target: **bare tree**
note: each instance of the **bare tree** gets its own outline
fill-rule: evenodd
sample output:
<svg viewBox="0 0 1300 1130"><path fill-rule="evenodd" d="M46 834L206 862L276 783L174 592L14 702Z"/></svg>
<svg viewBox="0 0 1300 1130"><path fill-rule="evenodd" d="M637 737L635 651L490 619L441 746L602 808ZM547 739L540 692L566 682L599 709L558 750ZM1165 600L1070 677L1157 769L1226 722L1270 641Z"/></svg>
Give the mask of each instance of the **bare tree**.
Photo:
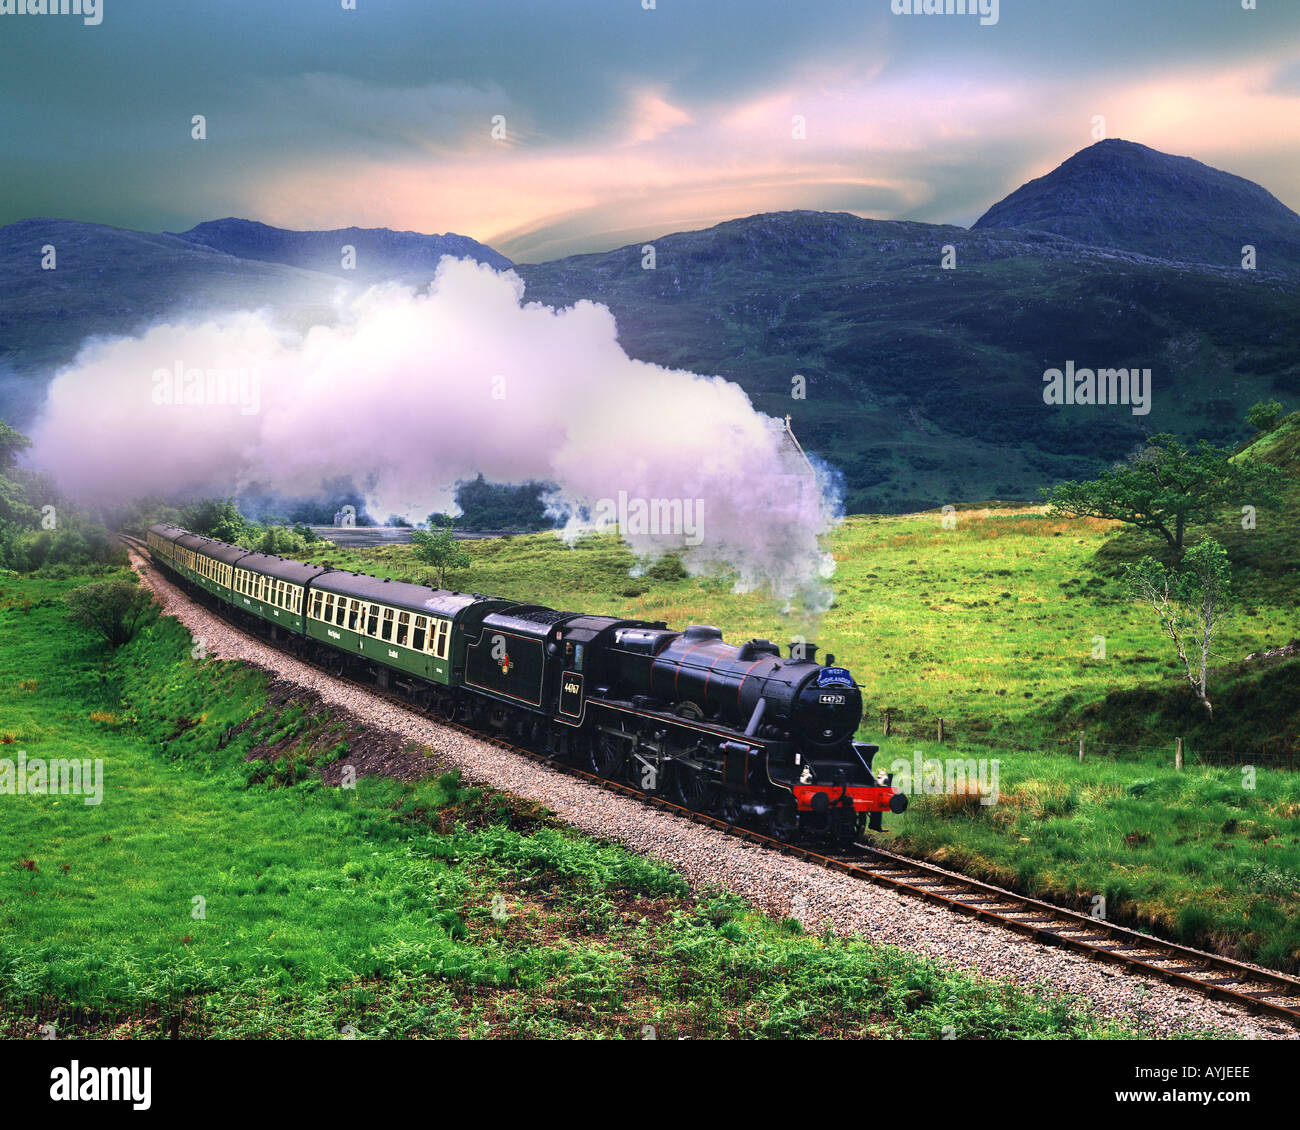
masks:
<svg viewBox="0 0 1300 1130"><path fill-rule="evenodd" d="M1214 638L1231 608L1231 570L1224 548L1214 538L1206 538L1186 552L1180 565L1168 568L1149 556L1127 567L1125 579L1130 592L1152 605L1164 630L1170 637L1183 664L1189 685L1208 714L1213 717L1212 705L1208 697L1208 664Z"/></svg>

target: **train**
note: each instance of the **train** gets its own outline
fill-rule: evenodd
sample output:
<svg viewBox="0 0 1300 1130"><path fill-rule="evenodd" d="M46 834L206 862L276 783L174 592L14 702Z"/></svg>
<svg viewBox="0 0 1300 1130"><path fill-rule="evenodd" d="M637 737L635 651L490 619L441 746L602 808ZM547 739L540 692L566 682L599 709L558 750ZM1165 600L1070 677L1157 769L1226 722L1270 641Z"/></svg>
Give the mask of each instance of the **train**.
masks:
<svg viewBox="0 0 1300 1130"><path fill-rule="evenodd" d="M200 535L166 523L150 527L144 540L154 564L191 594L217 607L238 623L333 672L362 678L434 715L509 739L598 775L784 840L826 839L843 844L882 827L883 813L905 811L908 797L871 768L878 747L855 739L862 716L862 694L851 673L829 655L819 664L816 644L793 642L785 656L770 639L728 644L717 627L699 624L672 631L665 623L573 612L482 594L451 591L281 558Z"/></svg>

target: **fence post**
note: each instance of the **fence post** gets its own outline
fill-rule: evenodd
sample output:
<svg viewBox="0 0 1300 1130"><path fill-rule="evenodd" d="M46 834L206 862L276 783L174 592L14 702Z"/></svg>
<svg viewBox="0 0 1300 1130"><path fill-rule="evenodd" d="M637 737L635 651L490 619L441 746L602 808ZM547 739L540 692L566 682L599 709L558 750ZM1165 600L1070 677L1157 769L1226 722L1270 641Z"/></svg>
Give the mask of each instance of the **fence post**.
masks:
<svg viewBox="0 0 1300 1130"><path fill-rule="evenodd" d="M1078 738L1078 759L1081 764L1084 760L1084 732L1080 730Z"/></svg>
<svg viewBox="0 0 1300 1130"><path fill-rule="evenodd" d="M937 734L938 743L942 744L944 741L944 721L942 717L939 717L938 721Z"/></svg>
<svg viewBox="0 0 1300 1130"><path fill-rule="evenodd" d="M886 708L884 711L883 736L887 737L891 734L891 708Z"/></svg>
<svg viewBox="0 0 1300 1130"><path fill-rule="evenodd" d="M1182 770L1184 767L1184 742L1182 737L1177 737L1175 744L1175 766L1176 770Z"/></svg>

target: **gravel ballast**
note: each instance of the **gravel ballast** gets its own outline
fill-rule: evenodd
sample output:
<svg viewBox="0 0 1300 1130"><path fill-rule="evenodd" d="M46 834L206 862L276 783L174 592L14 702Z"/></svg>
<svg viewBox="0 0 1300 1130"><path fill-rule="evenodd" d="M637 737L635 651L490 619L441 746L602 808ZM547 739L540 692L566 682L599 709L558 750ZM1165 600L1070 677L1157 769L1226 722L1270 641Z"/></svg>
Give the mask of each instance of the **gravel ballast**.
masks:
<svg viewBox="0 0 1300 1130"><path fill-rule="evenodd" d="M675 867L696 890L722 886L776 917L794 916L808 930L819 931L829 924L839 935L855 935L877 944L893 946L987 978L1007 979L1025 987L1048 986L1053 992L1087 998L1099 1014L1157 1036L1211 1030L1224 1036L1300 1039L1300 1032L1284 1021L1253 1016L1235 1005L1215 1001L1063 950L1039 944L1006 930L803 861L783 856L609 792L467 735L335 678L240 631L195 603L133 552L132 560L168 615L174 616L202 643L209 656L245 661L315 693L370 725L433 750L439 762L457 766L467 780L539 802L577 830L616 842Z"/></svg>

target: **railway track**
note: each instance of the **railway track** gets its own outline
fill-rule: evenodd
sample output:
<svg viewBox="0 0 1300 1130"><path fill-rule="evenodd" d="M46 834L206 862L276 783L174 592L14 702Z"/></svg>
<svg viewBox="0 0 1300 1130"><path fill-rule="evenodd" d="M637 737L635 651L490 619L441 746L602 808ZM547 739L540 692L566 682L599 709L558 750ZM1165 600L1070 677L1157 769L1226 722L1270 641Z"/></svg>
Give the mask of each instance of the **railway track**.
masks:
<svg viewBox="0 0 1300 1130"><path fill-rule="evenodd" d="M462 723L438 717L436 723L609 791L626 795L655 808L726 833L757 846L917 898L965 916L1007 929L1042 944L1060 947L1240 1007L1254 1014L1277 1017L1300 1027L1300 979L1187 947L1091 915L1038 900L862 842L834 855L775 839L761 832L684 806L619 781L605 778ZM352 675L324 672L403 709L421 713L409 700ZM152 559L144 542L127 534L120 539L145 560ZM255 638L301 661L311 662L258 632ZM247 634L245 627L228 616L225 609L204 603L204 607Z"/></svg>

